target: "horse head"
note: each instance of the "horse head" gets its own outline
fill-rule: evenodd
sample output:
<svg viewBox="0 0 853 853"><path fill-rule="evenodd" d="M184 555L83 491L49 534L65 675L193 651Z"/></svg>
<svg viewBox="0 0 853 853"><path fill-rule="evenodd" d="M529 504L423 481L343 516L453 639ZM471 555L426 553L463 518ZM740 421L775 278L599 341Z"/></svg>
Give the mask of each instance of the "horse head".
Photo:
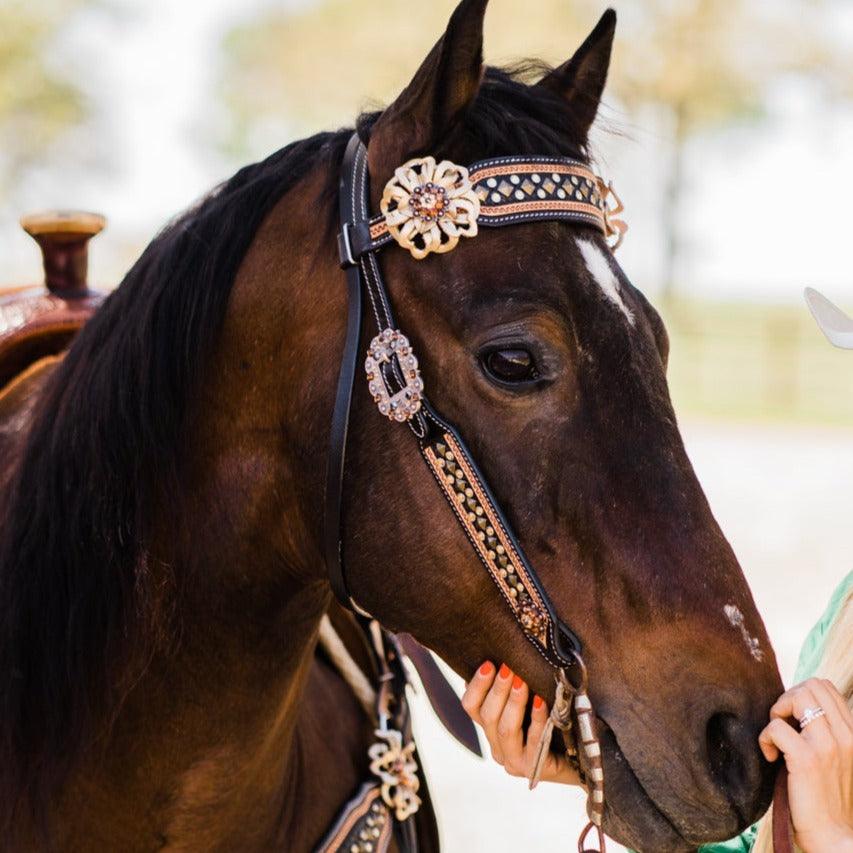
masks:
<svg viewBox="0 0 853 853"><path fill-rule="evenodd" d="M620 267L603 235L594 228L572 223L520 222L509 228L481 230L448 252L416 261L393 244L379 256L398 322L418 356L426 392L469 443L559 614L581 639L602 741L606 797L605 826L611 835L640 849L681 850L735 834L762 813L769 800L773 772L760 756L756 737L781 686L772 649L737 559L716 522L684 448L667 388L668 338L661 318ZM507 661L538 693L553 695L550 668L524 638L415 452L408 430L379 416L363 382L356 392L343 545L349 586L357 603L392 628L411 632L467 677L483 659ZM588 161L588 132L597 112L608 70L616 16L608 11L574 56L531 86L481 65L484 0L465 0L403 94L362 132L367 143L374 212L395 169L412 157L429 155L461 164L507 155L563 155Z"/></svg>

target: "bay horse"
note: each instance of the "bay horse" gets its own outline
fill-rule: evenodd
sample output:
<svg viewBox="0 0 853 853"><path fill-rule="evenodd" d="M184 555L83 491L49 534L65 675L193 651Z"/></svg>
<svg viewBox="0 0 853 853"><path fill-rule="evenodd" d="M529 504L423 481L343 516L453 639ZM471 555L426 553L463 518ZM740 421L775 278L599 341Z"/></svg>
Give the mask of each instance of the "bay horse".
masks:
<svg viewBox="0 0 853 853"><path fill-rule="evenodd" d="M323 549L322 506L328 435L348 311L336 249L338 177L351 128L299 141L244 169L158 235L78 337L44 389L28 429L4 452L0 542L0 831L7 850L305 850L318 843L329 786L344 799L360 727L355 708L311 677L318 626L332 599ZM580 224L529 222L464 240L452 253L416 263L400 251L382 255L383 270L401 323L424 358L423 379L475 451L559 612L583 642L607 782L605 826L611 836L642 851L681 851L736 833L766 809L774 777L755 744L769 707L782 688L772 648L737 560L710 511L682 443L666 385L667 336L659 315L623 273L598 230ZM423 467L411 465L411 436L387 426L361 382L353 400L344 508L347 581L358 603L393 631L408 631L466 676L484 659L505 661L546 699L555 691L551 669L520 632ZM463 0L410 84L387 110L360 116L355 129L367 147L374 212L387 179L410 156L428 153L462 163L508 154L589 159L588 136L606 80L616 21L609 11L570 60L534 81L522 74L482 66L482 24L487 0Z"/></svg>

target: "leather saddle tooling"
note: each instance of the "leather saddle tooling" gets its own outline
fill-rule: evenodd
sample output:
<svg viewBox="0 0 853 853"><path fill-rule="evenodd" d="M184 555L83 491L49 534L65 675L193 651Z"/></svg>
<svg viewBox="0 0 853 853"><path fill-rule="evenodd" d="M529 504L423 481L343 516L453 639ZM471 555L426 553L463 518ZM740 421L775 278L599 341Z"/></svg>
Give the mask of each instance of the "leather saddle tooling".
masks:
<svg viewBox="0 0 853 853"><path fill-rule="evenodd" d="M364 361L368 387L382 415L410 427L417 448L476 553L499 590L526 638L555 670L558 688L550 723L531 782L535 784L549 745L552 726L569 731L574 713L585 761L581 773L589 792L590 823L580 838L579 849L594 826L603 849L601 826L604 796L600 749L594 729L579 638L561 620L458 430L441 416L425 395L416 357L406 337L397 327L376 254L393 240L419 260L432 253L450 252L462 237L475 237L480 226L495 227L540 220L570 221L595 227L618 245L627 226L613 217L623 209L614 193L615 207L610 206L611 189L583 162L569 158L526 156L494 158L465 168L447 161L438 163L431 157L417 158L399 167L384 189L380 214L370 218L367 149L356 133L347 146L342 165L339 200L341 227L338 244L341 266L346 272L348 303L347 331L332 421L325 504L325 554L332 588L341 604L362 613L346 584L342 550L342 512L346 444L355 374L361 355L362 304L366 294L376 331Z"/></svg>

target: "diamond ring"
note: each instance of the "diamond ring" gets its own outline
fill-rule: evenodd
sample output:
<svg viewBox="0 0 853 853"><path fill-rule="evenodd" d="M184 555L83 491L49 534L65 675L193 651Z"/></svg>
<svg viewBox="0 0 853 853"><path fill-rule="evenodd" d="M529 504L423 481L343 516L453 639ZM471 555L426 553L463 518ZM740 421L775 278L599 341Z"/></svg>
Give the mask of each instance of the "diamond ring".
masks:
<svg viewBox="0 0 853 853"><path fill-rule="evenodd" d="M815 720L825 715L825 711L819 706L805 709L802 716L799 720L800 728L802 730Z"/></svg>

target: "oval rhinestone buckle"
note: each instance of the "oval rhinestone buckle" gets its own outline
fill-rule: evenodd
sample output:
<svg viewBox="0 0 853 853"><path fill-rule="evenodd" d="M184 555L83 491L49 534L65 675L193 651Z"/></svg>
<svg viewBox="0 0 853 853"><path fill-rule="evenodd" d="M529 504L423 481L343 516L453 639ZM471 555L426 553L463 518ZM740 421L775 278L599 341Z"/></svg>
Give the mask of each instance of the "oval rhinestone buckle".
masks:
<svg viewBox="0 0 853 853"><path fill-rule="evenodd" d="M417 360L412 351L408 339L398 330L389 329L384 330L372 340L365 363L369 390L381 413L390 419L399 422L405 422L414 417L420 409L423 387ZM395 373L398 380L402 380L405 386L395 393L389 388L382 370L385 365Z"/></svg>

